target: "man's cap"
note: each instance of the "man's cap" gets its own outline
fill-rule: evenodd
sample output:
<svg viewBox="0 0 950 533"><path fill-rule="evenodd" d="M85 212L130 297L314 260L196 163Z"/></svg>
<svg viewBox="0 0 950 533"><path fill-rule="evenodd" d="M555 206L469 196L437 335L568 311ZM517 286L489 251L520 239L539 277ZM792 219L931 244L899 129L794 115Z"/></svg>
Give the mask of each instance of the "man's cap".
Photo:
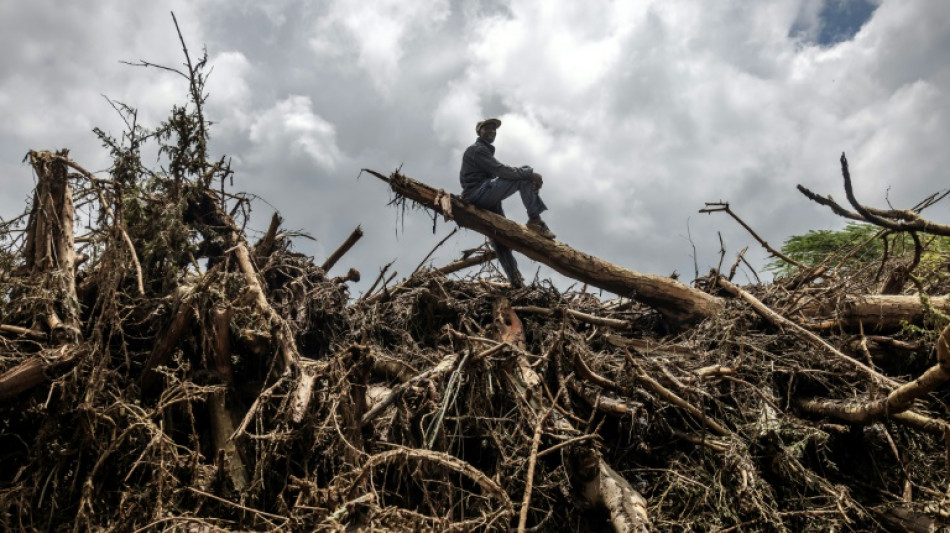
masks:
<svg viewBox="0 0 950 533"><path fill-rule="evenodd" d="M496 118L488 118L477 123L475 129L476 133L480 133L480 129L484 126L489 124L493 124L497 130L501 125L501 121Z"/></svg>

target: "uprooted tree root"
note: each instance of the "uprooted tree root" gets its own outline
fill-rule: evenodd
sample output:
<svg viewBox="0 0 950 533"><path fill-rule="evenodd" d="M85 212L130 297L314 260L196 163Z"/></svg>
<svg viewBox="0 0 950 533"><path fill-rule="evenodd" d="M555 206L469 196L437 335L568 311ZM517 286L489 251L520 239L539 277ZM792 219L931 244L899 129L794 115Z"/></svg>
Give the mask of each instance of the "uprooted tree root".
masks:
<svg viewBox="0 0 950 533"><path fill-rule="evenodd" d="M727 531L931 530L948 523L948 397L941 387L950 363L945 300L925 296L948 293L947 274L916 275L914 287L881 296L876 289L896 258L842 274L825 267L767 285L740 287L716 272L695 282L696 288L725 303L721 311L686 330L668 322L670 315L629 299L606 300L583 290L561 293L544 280L515 291L480 274L458 279L447 274L492 259L477 253L440 269L422 268L394 286L383 268L372 290L354 300L345 285L360 274L330 277L327 272L359 238L359 228L322 266L294 251L277 218L254 245L243 228L249 202L222 187L231 172L224 160L208 161L201 108L202 61L189 67L192 101L153 133L135 126L134 110L117 105L131 127L120 143L99 133L116 160L108 178L92 175L63 152L30 152L29 159L37 178L37 197L29 213L0 225L0 524L5 530L206 531L348 530ZM163 143L167 172L144 168L138 147L153 137Z"/></svg>

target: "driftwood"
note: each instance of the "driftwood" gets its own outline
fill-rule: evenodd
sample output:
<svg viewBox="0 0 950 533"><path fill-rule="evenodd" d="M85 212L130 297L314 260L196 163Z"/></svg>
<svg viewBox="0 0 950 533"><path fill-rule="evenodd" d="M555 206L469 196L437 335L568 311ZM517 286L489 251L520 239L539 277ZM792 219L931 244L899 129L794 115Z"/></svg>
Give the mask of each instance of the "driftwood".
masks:
<svg viewBox="0 0 950 533"><path fill-rule="evenodd" d="M438 268L437 270L444 275L454 273L469 267L479 265L492 260L495 258L495 253L491 250L486 250L472 255L468 257L457 260Z"/></svg>
<svg viewBox="0 0 950 533"><path fill-rule="evenodd" d="M28 328L11 325L0 324L0 333L15 336L24 336L36 339L43 339L47 336L44 332Z"/></svg>
<svg viewBox="0 0 950 533"><path fill-rule="evenodd" d="M79 358L86 354L84 350L64 346L52 349L45 353L31 357L14 367L7 370L0 375L0 400L14 397L27 391L49 380L53 372L62 372L76 363Z"/></svg>
<svg viewBox="0 0 950 533"><path fill-rule="evenodd" d="M793 331L811 345L825 353L859 369L878 382L892 386L897 385L896 381L883 375L863 363L845 355L822 339L816 334L805 329L770 309L748 292L732 284L720 276L717 283L729 293L741 298L747 302L759 313L774 324L786 327Z"/></svg>
<svg viewBox="0 0 950 533"><path fill-rule="evenodd" d="M693 289L670 278L649 274L638 273L578 251L562 243L549 240L506 218L470 205L454 195L447 197L434 189L397 173L387 177L374 171L363 169L389 184L393 191L440 213L447 214L442 204L447 202L451 207L448 213L459 225L476 231L496 240L502 244L548 266L565 275L591 285L638 301L654 307L675 324L691 324L714 315L723 308L721 300L701 291ZM444 202L437 202L438 198L449 198Z"/></svg>
<svg viewBox="0 0 950 533"><path fill-rule="evenodd" d="M840 304L838 313L834 320L838 324L852 328L863 327L865 331L882 330L891 330L901 327L906 324L920 324L928 310L924 303L919 295L879 295L869 294L848 296ZM927 302L931 308L950 313L950 298L944 297L929 297Z"/></svg>
<svg viewBox="0 0 950 533"><path fill-rule="evenodd" d="M914 254L896 247L853 268L836 262L845 249L772 283L740 286L717 274L694 282L717 296L611 265L528 232L519 224L484 213L442 192L433 208L492 238L503 238L623 297L607 303L585 289L563 293L545 281L515 291L482 272L475 278L445 275L490 260L492 254L475 251L442 268L427 268L429 255L403 280L385 266L364 298L353 298L346 283L356 272L331 278L315 260L294 252L276 214L255 247L248 244L248 197L227 191L228 159L210 160L203 116L203 58L193 61L186 51L185 70L162 69L188 80L190 100L156 130L143 130L131 108L115 106L130 127L120 141L98 132L115 159L106 178L85 171L64 153L30 152L37 176L35 207L20 217L0 222L0 530L417 531L667 531L932 530L944 527L950 508L946 497L950 332L944 299L950 288L941 240L916 239ZM158 141L159 169L145 169L139 148ZM395 174L388 182L427 197L429 189ZM65 216L72 202L81 216Z"/></svg>

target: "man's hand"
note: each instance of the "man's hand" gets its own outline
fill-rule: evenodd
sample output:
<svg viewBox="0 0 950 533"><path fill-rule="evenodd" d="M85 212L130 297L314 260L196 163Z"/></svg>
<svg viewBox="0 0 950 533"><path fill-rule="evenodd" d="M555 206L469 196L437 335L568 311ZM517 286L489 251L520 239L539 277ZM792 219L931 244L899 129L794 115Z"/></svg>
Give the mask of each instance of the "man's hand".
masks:
<svg viewBox="0 0 950 533"><path fill-rule="evenodd" d="M532 184L536 190L540 190L543 184L543 180L541 175L537 172L533 172L531 178Z"/></svg>

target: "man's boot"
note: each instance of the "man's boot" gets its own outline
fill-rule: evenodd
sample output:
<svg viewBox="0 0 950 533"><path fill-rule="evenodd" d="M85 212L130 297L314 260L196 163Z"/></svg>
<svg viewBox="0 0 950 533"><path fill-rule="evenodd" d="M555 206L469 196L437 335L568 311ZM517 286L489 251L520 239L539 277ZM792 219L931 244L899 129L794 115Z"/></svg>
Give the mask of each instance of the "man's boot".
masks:
<svg viewBox="0 0 950 533"><path fill-rule="evenodd" d="M555 239L555 235L549 228L545 222L538 216L528 219L527 228L548 239Z"/></svg>

